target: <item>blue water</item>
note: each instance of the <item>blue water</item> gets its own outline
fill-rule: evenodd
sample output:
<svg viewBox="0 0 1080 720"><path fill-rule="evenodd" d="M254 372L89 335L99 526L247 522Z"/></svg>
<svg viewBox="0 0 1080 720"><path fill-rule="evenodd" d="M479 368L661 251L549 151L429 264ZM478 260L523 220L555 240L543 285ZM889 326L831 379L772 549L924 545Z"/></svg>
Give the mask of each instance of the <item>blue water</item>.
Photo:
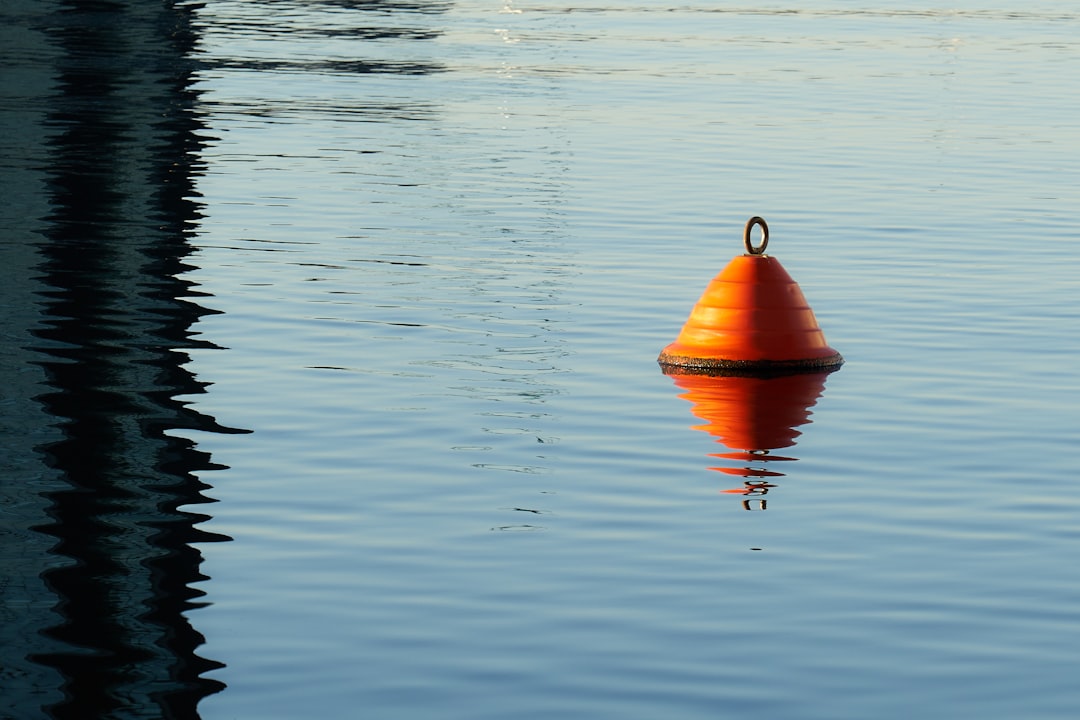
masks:
<svg viewBox="0 0 1080 720"><path fill-rule="evenodd" d="M198 697L199 718L772 718L1075 718L1079 704L1080 490L1080 310L1080 170L1078 6L1074 3L907 5L899 11L858 2L744 3L326 2L224 1L179 6L192 20L190 115L195 121L183 266L169 270L182 299L202 308L177 366L199 384L162 389L216 425L172 425L163 435L211 459L191 467L202 496L191 506L199 572L184 582L203 597L177 614L197 632L202 677L219 684ZM778 428L795 442L769 451L791 460L736 460L679 386L656 365L710 279L742 248L742 226L752 214L769 220L769 251L800 284L829 342L847 361L791 412L801 423ZM101 717L165 716L144 705Z"/></svg>

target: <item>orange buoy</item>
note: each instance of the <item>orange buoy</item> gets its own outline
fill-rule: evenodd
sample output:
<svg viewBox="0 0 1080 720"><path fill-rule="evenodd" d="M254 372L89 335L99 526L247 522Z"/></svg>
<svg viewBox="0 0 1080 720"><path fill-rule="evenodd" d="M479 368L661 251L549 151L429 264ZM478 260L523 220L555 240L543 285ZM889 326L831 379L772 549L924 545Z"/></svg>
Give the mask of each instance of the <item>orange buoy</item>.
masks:
<svg viewBox="0 0 1080 720"><path fill-rule="evenodd" d="M754 216L748 221L744 230L745 254L735 257L707 286L677 338L662 351L658 359L666 372L671 368L707 374L732 371L754 374L778 374L836 368L844 362L842 356L828 345L815 317L800 288L776 259L765 254L768 241L768 226L762 218ZM761 242L759 246L752 245L751 234L755 225L761 227Z"/></svg>

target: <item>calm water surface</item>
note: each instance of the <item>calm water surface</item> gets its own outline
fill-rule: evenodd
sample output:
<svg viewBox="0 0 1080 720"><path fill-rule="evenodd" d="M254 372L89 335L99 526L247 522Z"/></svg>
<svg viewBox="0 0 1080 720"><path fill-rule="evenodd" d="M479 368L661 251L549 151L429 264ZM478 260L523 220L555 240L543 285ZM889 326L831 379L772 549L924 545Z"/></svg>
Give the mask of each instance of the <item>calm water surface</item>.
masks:
<svg viewBox="0 0 1080 720"><path fill-rule="evenodd" d="M188 556L183 573L161 570L188 602L165 607L186 641L166 654L193 688L181 717L226 718L770 718L1074 718L1080 707L1080 375L1080 220L1078 3L909 3L899 11L859 2L743 3L218 0L174 7L189 23L174 62L189 62L177 117L158 154L187 158L175 196L150 206L183 209L173 227L140 218L130 235L177 244L155 276L177 319L146 358L146 397L162 397L156 444L155 473L171 467L173 541L146 540L167 557ZM655 362L711 278L741 249L742 224L753 214L770 221L770 250L800 284L830 342L848 361L836 374L780 383L666 377ZM48 517L12 532L30 548L57 605L48 647L23 651L4 681L45 707L77 694L83 670L47 659L87 643L62 630L78 625L79 593L58 583L79 552L54 545L79 514L65 503L77 455L71 436L80 379L62 382L63 349L41 331L19 349L45 370L42 392L19 413L54 416L14 475L50 483ZM51 239L37 268L60 276L80 266L61 252L56 194L24 187L25 203L4 223ZM148 690L116 694L114 717L169 716ZM140 186L116 182L116 216L135 217ZM143 618L147 611L118 604L103 616ZM56 127L57 113L22 123ZM754 432L763 449L734 439ZM753 448L785 459L744 457Z"/></svg>

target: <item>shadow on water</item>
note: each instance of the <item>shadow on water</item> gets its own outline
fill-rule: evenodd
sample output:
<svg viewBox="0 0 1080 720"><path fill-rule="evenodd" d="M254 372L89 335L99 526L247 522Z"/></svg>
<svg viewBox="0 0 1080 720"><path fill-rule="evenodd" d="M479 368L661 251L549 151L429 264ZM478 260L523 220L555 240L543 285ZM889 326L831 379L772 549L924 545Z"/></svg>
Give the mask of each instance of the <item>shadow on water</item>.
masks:
<svg viewBox="0 0 1080 720"><path fill-rule="evenodd" d="M106 717L196 718L198 701L224 686L201 675L220 665L195 654L203 639L185 614L198 604L201 555L192 543L230 539L195 527L207 517L181 508L209 502L197 474L219 468L192 441L169 435L171 429L192 428L215 433L236 432L191 409L178 397L206 391L185 368L187 348L198 347L191 327L209 311L186 299L198 295L180 276L187 268L188 237L199 216L191 179L198 174L199 120L193 111L190 10L180 3L59 1L37 4L17 2L7 8L27 50L20 73L48 84L8 79L29 108L18 130L34 137L23 165L10 167L11 177L22 177L24 212L42 209L34 221L13 222L21 266L7 264L5 285L22 289L20 318L7 318L9 336L20 338L15 361L2 367L11 405L23 413L22 427L9 433L4 444L32 439L18 467L3 495L21 500L5 509L5 521L22 526L15 534L41 553L3 554L5 576L24 578L1 594L7 616L23 605L27 618L0 651L0 715L7 717L95 718ZM36 383L23 380L28 372L40 373ZM24 579L37 572L39 583Z"/></svg>
<svg viewBox="0 0 1080 720"><path fill-rule="evenodd" d="M670 373L677 388L684 392L679 396L691 403L693 415L706 422L693 428L707 433L729 450L709 456L737 462L740 467L711 467L715 471L744 478L742 486L720 491L743 496L742 507L746 510L767 510L766 494L776 487L776 479L784 476L773 464L793 461L797 458L773 452L794 446L801 433L797 428L810 423L811 409L824 392L826 379L834 370L774 376L686 374Z"/></svg>

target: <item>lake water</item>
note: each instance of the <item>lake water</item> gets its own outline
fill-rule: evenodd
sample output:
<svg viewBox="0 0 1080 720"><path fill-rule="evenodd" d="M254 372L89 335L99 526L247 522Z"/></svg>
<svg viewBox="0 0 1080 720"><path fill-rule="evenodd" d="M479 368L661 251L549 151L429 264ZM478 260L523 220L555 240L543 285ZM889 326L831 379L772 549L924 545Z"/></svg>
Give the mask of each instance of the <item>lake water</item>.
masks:
<svg viewBox="0 0 1080 720"><path fill-rule="evenodd" d="M2 38L3 367L0 718L59 718L712 719L1075 718L1080 708L1080 245L1080 2L909 2L901 10L844 0L799 3L275 0L99 4L11 0ZM769 250L798 282L845 365L833 374L771 380L666 376L656 363L711 278L742 250L742 225L754 214L769 220Z"/></svg>

